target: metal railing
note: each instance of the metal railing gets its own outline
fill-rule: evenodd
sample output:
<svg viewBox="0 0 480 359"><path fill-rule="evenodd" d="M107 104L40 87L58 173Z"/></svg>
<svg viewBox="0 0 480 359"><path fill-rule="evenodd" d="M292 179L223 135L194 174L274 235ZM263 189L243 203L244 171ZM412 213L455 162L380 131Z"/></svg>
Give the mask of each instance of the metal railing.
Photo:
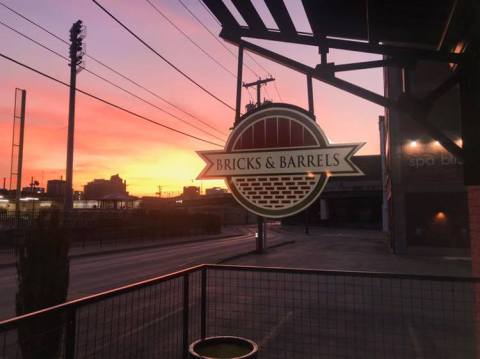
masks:
<svg viewBox="0 0 480 359"><path fill-rule="evenodd" d="M480 279L416 275L215 265L202 265L77 300L5 321L0 323L0 358L186 358L188 343L202 337L220 335L234 335L246 337L259 343L262 358L475 358L480 308Z"/></svg>

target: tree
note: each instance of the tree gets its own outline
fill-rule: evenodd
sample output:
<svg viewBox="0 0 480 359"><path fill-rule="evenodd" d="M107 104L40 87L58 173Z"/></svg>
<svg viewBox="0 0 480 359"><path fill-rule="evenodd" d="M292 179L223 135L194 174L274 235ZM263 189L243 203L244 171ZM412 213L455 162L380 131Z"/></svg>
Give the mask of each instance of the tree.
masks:
<svg viewBox="0 0 480 359"><path fill-rule="evenodd" d="M21 315L59 304L65 302L67 297L69 281L69 261L68 257L69 243L62 221L60 213L57 209L51 212L41 212L31 228L26 232L24 242L19 246L17 257L18 289L16 297L16 315ZM52 359L58 357L65 319L63 313L59 312L42 316L22 323L18 329L19 340L22 353L22 358L27 359L39 358Z"/></svg>

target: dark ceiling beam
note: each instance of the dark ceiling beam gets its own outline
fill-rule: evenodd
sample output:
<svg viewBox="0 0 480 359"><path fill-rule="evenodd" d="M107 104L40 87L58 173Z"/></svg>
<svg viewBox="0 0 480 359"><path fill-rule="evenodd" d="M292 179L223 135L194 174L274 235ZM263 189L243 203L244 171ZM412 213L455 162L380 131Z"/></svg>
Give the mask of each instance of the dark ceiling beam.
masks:
<svg viewBox="0 0 480 359"><path fill-rule="evenodd" d="M241 15L247 23L250 29L257 31L263 32L264 31L268 31L263 21L255 8L250 0L232 0L232 2L235 6Z"/></svg>
<svg viewBox="0 0 480 359"><path fill-rule="evenodd" d="M224 28L223 32L231 38L242 37L294 43L319 47L353 51L386 55L390 56L412 58L420 60L426 60L453 63L461 63L463 55L445 51L439 51L404 47L363 42L329 38L319 39L310 35L299 33L292 35L285 34L277 31L255 32L241 26L238 31L228 28Z"/></svg>
<svg viewBox="0 0 480 359"><path fill-rule="evenodd" d="M367 69L371 68L388 66L397 65L401 65L401 60L394 58L389 58L389 59L369 61L353 63L335 65L331 66L332 70L335 72L349 71L356 70Z"/></svg>
<svg viewBox="0 0 480 359"><path fill-rule="evenodd" d="M223 1L213 0L202 0L204 4L208 7L211 12L215 15L222 25L223 28L227 28L231 31L240 31L240 26L236 19L233 16L230 11L225 5Z"/></svg>
<svg viewBox="0 0 480 359"><path fill-rule="evenodd" d="M383 96L351 83L333 76L326 75L321 71L259 46L241 39L229 38L223 33L219 34L227 41L233 43L259 55L323 82L369 101L386 108L398 111L410 117L424 128L431 137L436 140L448 151L459 159L463 159L463 152L461 148L439 129L427 119L430 108L429 106L422 106L420 101L404 95L399 101Z"/></svg>
<svg viewBox="0 0 480 359"><path fill-rule="evenodd" d="M326 36L323 28L322 30L321 22L319 22L315 16L316 11L316 7L321 6L324 2L324 0L302 0L302 4L304 8L308 21L313 33L314 38L322 38Z"/></svg>
<svg viewBox="0 0 480 359"><path fill-rule="evenodd" d="M264 0L266 5L275 21L280 31L287 34L296 34L296 30L291 18L285 5L284 0Z"/></svg>

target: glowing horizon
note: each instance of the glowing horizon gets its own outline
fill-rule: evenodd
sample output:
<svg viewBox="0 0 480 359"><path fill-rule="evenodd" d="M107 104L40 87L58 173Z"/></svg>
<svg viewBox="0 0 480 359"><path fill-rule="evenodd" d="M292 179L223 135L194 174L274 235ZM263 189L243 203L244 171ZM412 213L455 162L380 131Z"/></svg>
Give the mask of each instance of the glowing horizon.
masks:
<svg viewBox="0 0 480 359"><path fill-rule="evenodd" d="M74 169L74 190L83 190L83 185L95 178L107 178L118 173L128 184L127 190L134 195L154 195L162 185L163 192L176 192L189 185L200 185L200 181L194 181L204 164L194 151L212 149L216 147L170 132L77 93ZM227 134L234 121L234 113L203 93L176 73L98 10L92 2L67 2L47 0L41 4L23 1L6 0L6 4L66 38L73 22L80 18L87 26L87 49L89 53ZM27 100L23 186L27 186L32 176L45 187L47 179L65 177L65 156L69 89L0 58L0 152L0 176L9 178L14 88L27 89ZM203 85L230 104L235 104L235 79L205 56L143 3L133 5L128 1L103 0L103 4L129 25L147 41ZM367 142L360 154L378 153L378 115L383 115L383 108L329 86L315 82L314 87L315 114L320 125L333 142ZM184 124L81 71L78 76L78 88L87 90L122 106L175 128L215 142L220 141ZM68 66L64 61L0 26L5 54L68 82ZM204 48L235 73L236 59L224 49L176 2L156 0L156 4ZM307 102L305 76L252 54L275 77L283 102L292 103L305 108ZM206 130L221 136L144 91L87 59L86 66L131 91ZM67 56L68 50L65 45L0 7L0 19ZM383 90L382 69L354 71L340 76L380 94ZM318 63L319 57L316 49L310 47L257 42L311 65ZM379 58L375 56L332 50L328 61L343 63ZM216 34L220 28L195 0L189 6ZM262 94L280 103L274 87L270 86ZM246 56L246 63L263 77L267 74ZM203 187L224 186L223 181L203 181ZM244 67L244 81L254 80L255 76ZM245 90L242 94L242 110L251 97ZM63 17L53 16L51 8L56 8Z"/></svg>

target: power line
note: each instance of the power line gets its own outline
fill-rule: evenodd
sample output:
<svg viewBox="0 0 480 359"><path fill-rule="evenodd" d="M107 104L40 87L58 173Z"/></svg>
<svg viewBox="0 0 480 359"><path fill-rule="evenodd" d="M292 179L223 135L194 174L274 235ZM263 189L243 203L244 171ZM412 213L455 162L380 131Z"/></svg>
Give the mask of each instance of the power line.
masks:
<svg viewBox="0 0 480 359"><path fill-rule="evenodd" d="M236 75L230 70L221 63L209 53L199 45L186 33L179 27L164 13L154 4L149 0L145 0L158 14L166 20L179 32L196 47L203 53L233 77L236 78Z"/></svg>
<svg viewBox="0 0 480 359"><path fill-rule="evenodd" d="M283 100L278 89L276 82L274 82L274 87L277 94L279 98L280 102L283 102Z"/></svg>
<svg viewBox="0 0 480 359"><path fill-rule="evenodd" d="M204 121L188 111L185 110L151 90L108 65L96 58L92 56L87 53L86 56L90 59L136 86L151 94L152 95L171 106L177 110L194 119L213 130L222 135L227 137L227 134L219 130L205 121ZM0 5L7 9L16 15L38 28L67 45L70 45L66 40L36 22L15 10L6 5L0 1Z"/></svg>
<svg viewBox="0 0 480 359"><path fill-rule="evenodd" d="M23 19L37 27L41 29L47 33L54 37L60 41L65 43L65 44L69 45L69 43L68 42L57 35L51 32L45 28L36 23L15 10L6 5L2 2L0 2L0 5L12 12Z"/></svg>
<svg viewBox="0 0 480 359"><path fill-rule="evenodd" d="M182 0L179 0L180 3L190 14L211 36L228 52L236 59L237 55L229 48L203 23L201 19L196 16L183 2ZM257 73L247 64L244 64L247 69L256 77L259 77ZM201 4L204 5L203 2L200 1ZM247 56L249 55L247 52Z"/></svg>
<svg viewBox="0 0 480 359"><path fill-rule="evenodd" d="M178 120L200 131L209 136L221 141L225 141L223 139L202 129L203 128L198 127L168 111L154 104L140 96L107 79L104 77L88 69L83 68L86 72L111 85L120 90L141 101ZM25 34L19 31L0 21L0 24L6 27L17 34L32 42L55 55L69 62L69 59L61 54L52 49L37 41Z"/></svg>
<svg viewBox="0 0 480 359"><path fill-rule="evenodd" d="M202 0L198 0L199 2L210 15L212 16L213 20L217 22L217 24L221 26L221 24L219 20L213 15L208 7L204 4Z"/></svg>
<svg viewBox="0 0 480 359"><path fill-rule="evenodd" d="M96 0L92 0L93 4L94 3L122 27L140 42L151 51L155 54L176 71L206 93L219 102L225 106L233 111L235 111L234 107L228 104L210 91L200 84L187 74L179 68L173 63L161 54L124 24L105 8L101 5Z"/></svg>
<svg viewBox="0 0 480 359"><path fill-rule="evenodd" d="M229 49L223 42L219 40L217 36L209 29L207 25L203 23L201 19L196 16L185 4L182 0L178 0L181 4L202 26L202 27L206 29L214 39L218 42L231 54L236 58L236 54ZM246 51L246 56L256 64L260 68L267 74L271 76L270 72L251 55ZM198 0L198 1L211 17L216 21L218 25L222 26L218 20L215 15L213 15L209 8L204 4L202 0ZM247 65L245 65L257 78L259 77L257 73ZM279 93L277 88L277 91L278 94L280 99L281 99L280 93Z"/></svg>
<svg viewBox="0 0 480 359"><path fill-rule="evenodd" d="M77 91L87 96L110 106L134 116L169 130L194 139L213 145L220 147L224 147L222 145L215 143L180 130L170 127L152 119L134 112L114 103L104 99L100 97L86 91L76 88L76 92ZM38 74L49 79L65 86L69 88L69 84L30 66L29 66L2 53L0 53L0 57L1 57Z"/></svg>

